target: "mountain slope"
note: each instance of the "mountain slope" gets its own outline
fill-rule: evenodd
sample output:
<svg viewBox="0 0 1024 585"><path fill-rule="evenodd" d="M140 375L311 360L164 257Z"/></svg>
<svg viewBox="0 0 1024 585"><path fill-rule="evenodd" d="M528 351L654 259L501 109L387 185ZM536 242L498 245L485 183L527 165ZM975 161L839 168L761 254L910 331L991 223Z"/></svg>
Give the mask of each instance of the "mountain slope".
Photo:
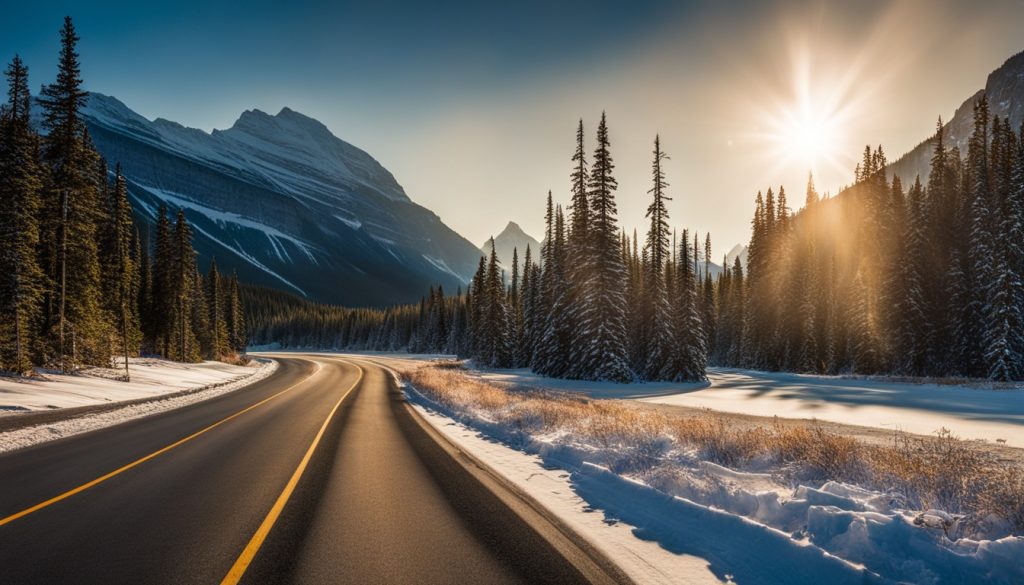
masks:
<svg viewBox="0 0 1024 585"><path fill-rule="evenodd" d="M524 261L527 245L530 249L533 261L539 261L540 243L530 235L524 232L517 223L510 221L501 233L488 239L480 248L480 252L486 256L490 255L492 239L498 259L504 265L511 266L513 250L517 250L520 263Z"/></svg>
<svg viewBox="0 0 1024 585"><path fill-rule="evenodd" d="M214 256L223 270L236 270L246 282L292 291L315 300L359 307L416 301L431 284L442 284L453 289L474 272L479 253L476 247L446 226L435 214L411 201L391 173L365 152L335 137L322 123L287 108L273 116L257 110L245 111L231 128L208 133L162 119L148 121L112 97L92 93L83 114L94 143L111 165L120 162L137 215L151 224L162 202L174 213L181 207L192 225L203 268Z"/></svg>
<svg viewBox="0 0 1024 585"><path fill-rule="evenodd" d="M1012 128L1017 129L1024 120L1024 51L1013 56L988 76L985 87L979 90L963 102L944 126L946 145L959 147L962 155L966 155L968 140L973 129L973 105L983 94L987 94L991 114L1009 118ZM934 150L934 138L931 136L889 166L888 176L899 175L905 184L912 183L916 176L920 174L922 182L926 181L930 172L930 160Z"/></svg>

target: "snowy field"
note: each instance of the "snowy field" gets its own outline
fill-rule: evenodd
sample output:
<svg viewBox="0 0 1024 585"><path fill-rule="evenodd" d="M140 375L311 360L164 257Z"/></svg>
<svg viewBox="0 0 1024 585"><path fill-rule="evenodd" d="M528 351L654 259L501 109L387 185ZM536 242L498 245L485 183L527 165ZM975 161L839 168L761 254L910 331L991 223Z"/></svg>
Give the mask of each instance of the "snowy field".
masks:
<svg viewBox="0 0 1024 585"><path fill-rule="evenodd" d="M620 411L627 406L576 406L564 403L543 406L544 398L497 392L475 385L459 391L458 375L469 384L472 374L438 370L439 374L411 374L416 383L406 385L406 394L428 421L468 453L508 479L620 565L638 583L785 583L789 584L850 583L1024 583L1024 538L1007 535L1008 525L991 517L973 518L917 505L904 493L875 491L852 483L816 479L791 463L762 457L731 468L708 460L706 453L666 436L659 413L644 410ZM378 359L414 373L414 361L394 359ZM633 417L615 426L605 426L623 416Z"/></svg>
<svg viewBox="0 0 1024 585"><path fill-rule="evenodd" d="M82 406L111 405L112 407L0 433L0 453L86 432L178 408L236 390L269 376L279 366L275 360L257 360L247 366L236 366L215 362L185 364L146 358L129 360L133 381L125 382L114 379L120 372L103 369L93 369L92 374L70 375L48 374L42 380L26 380L18 378L0 378L0 408L13 412L0 415L0 420L12 419L29 412Z"/></svg>
<svg viewBox="0 0 1024 585"><path fill-rule="evenodd" d="M179 363L153 358L131 358L128 363L132 381L126 383L118 378L124 375L123 369L91 368L80 374L41 373L38 378L0 377L0 412L32 411L93 405L147 398L231 382L252 375L255 371L253 367L231 365L214 361L193 364Z"/></svg>
<svg viewBox="0 0 1024 585"><path fill-rule="evenodd" d="M525 370L482 371L474 374L488 380L514 386L579 392L594 398L634 399L649 402L757 416L812 419L928 435L944 427L962 438L1004 443L1013 447L1024 448L1024 389L989 389L950 385L905 383L880 380L792 374L716 368L708 370L709 383L689 384L655 383L620 384L560 380L542 377Z"/></svg>

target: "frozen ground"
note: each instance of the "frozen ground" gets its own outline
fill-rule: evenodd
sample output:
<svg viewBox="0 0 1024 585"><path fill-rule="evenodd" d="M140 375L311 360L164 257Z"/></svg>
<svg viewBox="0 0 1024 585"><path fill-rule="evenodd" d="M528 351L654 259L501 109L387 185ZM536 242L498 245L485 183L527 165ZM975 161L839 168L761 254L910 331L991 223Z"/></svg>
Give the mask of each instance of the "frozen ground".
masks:
<svg viewBox="0 0 1024 585"><path fill-rule="evenodd" d="M153 358L131 358L128 363L132 381L126 383L118 379L124 373L122 369L92 368L80 374L43 373L37 378L0 377L0 411L29 411L84 406L153 397L233 381L253 374L253 367L231 365L220 362L210 361L194 364L179 363Z"/></svg>
<svg viewBox="0 0 1024 585"><path fill-rule="evenodd" d="M644 471L611 471L632 460L637 444L597 442L584 436L553 430L537 435L514 413L480 406L474 392L453 399L446 389L444 404L433 400L431 391L406 386L407 395L428 420L456 444L509 479L615 561L639 583L696 583L715 582L812 584L827 583L1024 583L1024 538L1009 536L964 536L959 517L937 510L912 509L898 494L874 491L835 481L789 484L782 480L782 470L763 460L756 469L731 469L696 457L694 453L659 441L658 463Z"/></svg>
<svg viewBox="0 0 1024 585"><path fill-rule="evenodd" d="M143 358L130 360L132 382L124 382L113 379L122 372L95 368L90 374L76 375L45 374L43 379L0 378L0 410L11 411L6 414L0 413L0 420L17 417L24 413L46 409L114 404L115 407L0 433L0 453L101 428L183 406L238 389L270 375L277 367L277 361L261 360L246 366L235 366L217 362L205 362L198 364L182 364L157 359ZM117 402L132 401L117 408Z"/></svg>
<svg viewBox="0 0 1024 585"><path fill-rule="evenodd" d="M982 439L1024 449L1024 389L987 389L962 386L778 373L718 368L711 368L708 373L709 383L689 384L654 383L620 384L560 380L542 377L525 370L498 370L473 373L488 380L524 387L534 387L579 392L595 398L617 398L759 416L816 419L839 423L928 435L944 427L964 439Z"/></svg>

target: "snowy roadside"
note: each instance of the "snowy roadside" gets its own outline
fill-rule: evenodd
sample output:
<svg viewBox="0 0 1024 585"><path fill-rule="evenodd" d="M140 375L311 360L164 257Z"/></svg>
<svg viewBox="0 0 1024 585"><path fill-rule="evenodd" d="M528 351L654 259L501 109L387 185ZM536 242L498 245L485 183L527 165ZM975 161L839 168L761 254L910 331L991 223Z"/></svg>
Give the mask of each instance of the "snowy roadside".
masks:
<svg viewBox="0 0 1024 585"><path fill-rule="evenodd" d="M636 413L615 428L601 428L602 403L587 403L596 415L589 420L570 422L565 398L546 403L543 395L521 395L513 398L476 386L461 396L454 378L446 377L438 388L406 385L407 396L430 422L454 442L505 475L595 544L639 582L718 582L725 580L772 583L957 582L1016 583L1024 579L1024 538L1009 536L1006 521L995 518L968 519L965 515L915 507L904 494L867 489L854 484L815 478L765 456L733 466L717 465L698 450L688 449L659 430L637 433L635 429L661 423L655 414ZM405 377L412 371L406 361Z"/></svg>
<svg viewBox="0 0 1024 585"><path fill-rule="evenodd" d="M0 420L16 420L21 416L29 416L43 408L103 405L103 409L97 412L87 412L76 417L70 409L68 417L0 433L0 453L98 429L188 405L239 389L271 375L278 367L277 361L262 359L249 366L234 366L217 362L205 362L198 364L185 364L145 358L131 361L132 383L114 380L107 370L94 371L94 375L63 375L47 374L45 380L29 380L0 378L0 407L16 411L10 414L3 415ZM117 407L121 401L128 404ZM61 410L48 410L57 413Z"/></svg>
<svg viewBox="0 0 1024 585"><path fill-rule="evenodd" d="M824 376L718 368L709 368L707 383L649 383L615 384L552 379L536 375L526 369L504 370L471 370L470 375L518 389L538 389L577 392L593 398L631 399L648 403L718 411L752 416L809 419L930 436L944 427L964 439L979 440L1024 449L1024 388L991 389L977 386L834 376Z"/></svg>

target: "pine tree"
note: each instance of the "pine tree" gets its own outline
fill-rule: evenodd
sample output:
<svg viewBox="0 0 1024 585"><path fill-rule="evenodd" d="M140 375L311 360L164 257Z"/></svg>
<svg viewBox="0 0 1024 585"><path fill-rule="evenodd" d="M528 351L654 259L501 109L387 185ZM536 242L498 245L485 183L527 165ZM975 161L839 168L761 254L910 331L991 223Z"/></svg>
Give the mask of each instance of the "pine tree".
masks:
<svg viewBox="0 0 1024 585"><path fill-rule="evenodd" d="M88 95L82 89L76 44L79 39L70 18L66 18L61 33L62 46L56 83L44 86L40 100L44 113L44 126L49 130L43 145L43 158L50 170L44 209L48 231L43 237L46 269L55 285L48 295L49 299L46 323L51 329L51 339L62 369L68 370L80 361L89 364L103 364L109 357L108 337L100 306L100 274L97 245L97 225L100 215L99 185L96 180L98 157L91 145L79 112Z"/></svg>
<svg viewBox="0 0 1024 585"><path fill-rule="evenodd" d="M924 375L927 334L926 300L923 285L927 259L927 243L925 239L925 197L919 176L909 193L905 220L903 224L904 233L899 254L900 260L899 267L895 270L894 305L892 313L894 338L894 367L897 372L915 376Z"/></svg>
<svg viewBox="0 0 1024 585"><path fill-rule="evenodd" d="M648 191L653 197L646 214L650 220L645 247L648 259L648 272L646 276L647 316L648 322L645 328L649 336L647 361L644 367L644 375L649 379L659 379L665 371L670 359L674 340L671 311L665 280L664 268L669 256L669 235L668 214L665 202L672 200L665 195L665 189L668 185L663 168L663 161L668 160L669 156L660 149L660 137L656 136L652 167L652 188Z"/></svg>
<svg viewBox="0 0 1024 585"><path fill-rule="evenodd" d="M196 272L195 265L195 254L191 244L191 229L188 224L183 211L179 209L173 235L173 254L171 258L170 287L173 310L173 321L171 328L169 355L175 360L192 362L199 361L202 355L193 326L193 291Z"/></svg>
<svg viewBox="0 0 1024 585"><path fill-rule="evenodd" d="M41 306L44 278L37 259L40 232L38 216L41 205L42 171L39 163L37 139L30 126L28 70L16 55L6 71L9 89L7 106L0 115L0 311L5 317L0 325L0 368L21 373L30 370L38 341L35 331Z"/></svg>
<svg viewBox="0 0 1024 585"><path fill-rule="evenodd" d="M707 353L702 321L698 308L696 277L690 255L688 232L684 230L679 252L676 273L675 300L673 326L675 341L672 348L672 357L662 374L661 379L675 381L697 381L706 379Z"/></svg>
<svg viewBox="0 0 1024 585"><path fill-rule="evenodd" d="M227 318L227 326L232 351L244 355L248 340L247 326L239 291L239 284L237 274L233 272L229 283L225 306L225 314Z"/></svg>
<svg viewBox="0 0 1024 585"><path fill-rule="evenodd" d="M211 262L206 279L206 298L209 314L208 318L210 331L210 340L211 350L208 355L208 359L219 359L234 352L229 337L226 315L227 290L214 258Z"/></svg>
<svg viewBox="0 0 1024 585"><path fill-rule="evenodd" d="M509 332L510 328L503 281L499 267L499 262L493 242L484 283L484 306L483 315L484 323L483 336L484 350L483 355L485 364L492 367L506 368L511 365L512 349L509 340Z"/></svg>
<svg viewBox="0 0 1024 585"><path fill-rule="evenodd" d="M588 268L591 272L581 309L580 330L586 345L581 348L580 378L624 382L634 378L629 366L625 342L626 336L626 313L624 289L626 275L619 248L614 192L618 184L613 175L614 167L611 155L606 117L603 112L597 133L598 146L595 151L589 181L590 217L589 232L592 260Z"/></svg>
<svg viewBox="0 0 1024 585"><path fill-rule="evenodd" d="M170 334L174 320L173 294L174 250L170 223L165 204L161 203L157 214L154 250L154 260L152 270L151 301L146 321L150 324L147 328L151 340L150 345L155 353L168 357L171 352L171 343Z"/></svg>
<svg viewBox="0 0 1024 585"><path fill-rule="evenodd" d="M125 177L117 166L114 185L107 203L107 218L104 224L104 237L102 269L105 305L116 326L116 335L119 339L120 352L124 359L125 379L129 378L128 360L129 356L138 354L141 335L137 302L138 270L133 257L133 242L134 226Z"/></svg>
<svg viewBox="0 0 1024 585"><path fill-rule="evenodd" d="M562 284L566 281L567 271L567 255L564 217L560 205L554 209L553 223L550 240L546 242L548 259L543 269L543 286L542 295L549 300L542 324L541 337L535 358L534 370L544 375L555 377L578 377L578 364L574 363L573 343L575 338L574 323L572 316L573 293Z"/></svg>

